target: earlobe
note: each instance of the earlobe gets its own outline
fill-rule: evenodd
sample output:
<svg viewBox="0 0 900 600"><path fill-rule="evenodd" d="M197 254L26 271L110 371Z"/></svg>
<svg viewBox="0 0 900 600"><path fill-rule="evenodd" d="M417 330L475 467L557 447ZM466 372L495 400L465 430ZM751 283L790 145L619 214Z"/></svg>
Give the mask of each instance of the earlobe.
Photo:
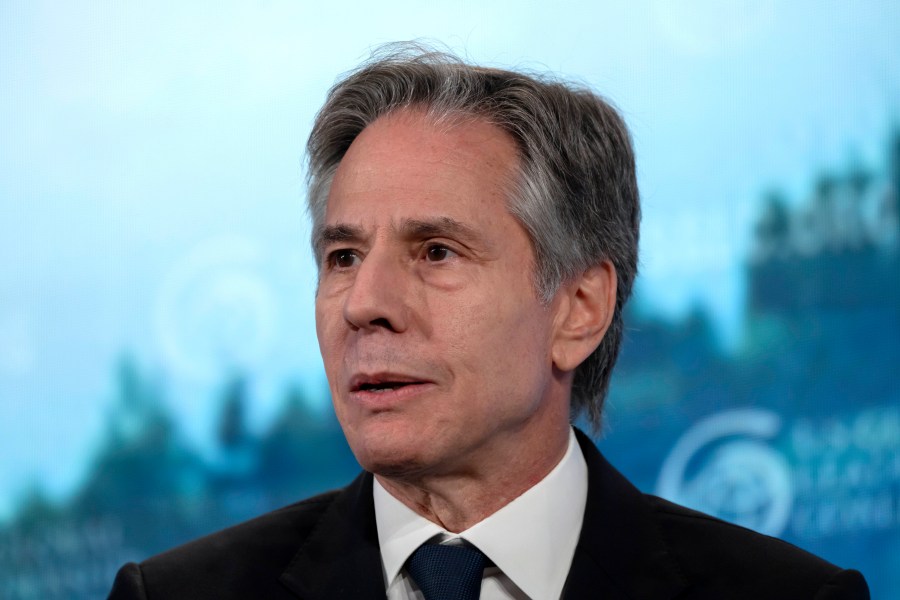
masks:
<svg viewBox="0 0 900 600"><path fill-rule="evenodd" d="M560 291L568 295L563 306L555 335L552 358L555 367L563 372L572 371L592 353L600 343L609 327L612 320L615 308L617 283L615 269L610 261L606 260L601 263L591 267L565 285Z"/></svg>

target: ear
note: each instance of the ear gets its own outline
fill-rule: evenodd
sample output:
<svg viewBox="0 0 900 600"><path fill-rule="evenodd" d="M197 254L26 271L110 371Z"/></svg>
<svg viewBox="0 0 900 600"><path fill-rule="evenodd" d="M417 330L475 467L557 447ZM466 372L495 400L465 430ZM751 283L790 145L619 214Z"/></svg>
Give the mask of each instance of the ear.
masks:
<svg viewBox="0 0 900 600"><path fill-rule="evenodd" d="M561 299L552 349L553 364L556 368L564 372L572 371L596 349L609 327L615 310L617 282L615 269L610 261L606 260L590 268L564 285L558 293L566 295Z"/></svg>

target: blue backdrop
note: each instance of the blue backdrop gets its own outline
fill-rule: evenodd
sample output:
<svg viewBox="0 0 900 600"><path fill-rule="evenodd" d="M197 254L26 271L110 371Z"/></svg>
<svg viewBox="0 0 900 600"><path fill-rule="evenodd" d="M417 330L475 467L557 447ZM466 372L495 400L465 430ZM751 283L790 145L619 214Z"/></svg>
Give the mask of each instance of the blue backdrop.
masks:
<svg viewBox="0 0 900 600"><path fill-rule="evenodd" d="M333 417L315 340L312 303L315 278L303 205L302 148L314 114L331 83L383 41L433 38L481 63L559 72L595 87L621 108L634 134L644 207L641 271L599 446L641 488L798 544L868 576L875 597L900 597L900 37L900 8L894 3L743 2L475 3L345 3L336 8L305 2L216 3L12 2L0 3L0 598L102 598L120 564L349 480L358 468Z"/></svg>

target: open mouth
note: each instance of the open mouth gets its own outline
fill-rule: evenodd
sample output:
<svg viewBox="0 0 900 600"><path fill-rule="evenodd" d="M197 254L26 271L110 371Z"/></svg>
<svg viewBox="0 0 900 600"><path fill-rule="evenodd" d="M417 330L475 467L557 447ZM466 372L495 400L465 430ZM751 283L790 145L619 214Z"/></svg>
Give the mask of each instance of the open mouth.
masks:
<svg viewBox="0 0 900 600"><path fill-rule="evenodd" d="M417 384L414 382L395 382L387 381L389 382L371 383L365 383L358 385L354 391L376 392L377 393Z"/></svg>
<svg viewBox="0 0 900 600"><path fill-rule="evenodd" d="M355 376L351 382L350 391L354 393L357 392L382 393L407 387L419 385L426 383L425 381L417 380L401 375L384 374L380 375Z"/></svg>

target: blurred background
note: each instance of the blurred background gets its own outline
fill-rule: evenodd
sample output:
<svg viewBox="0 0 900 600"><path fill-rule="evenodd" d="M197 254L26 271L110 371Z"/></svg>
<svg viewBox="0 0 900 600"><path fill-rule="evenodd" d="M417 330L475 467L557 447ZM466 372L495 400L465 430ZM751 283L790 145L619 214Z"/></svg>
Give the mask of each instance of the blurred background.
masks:
<svg viewBox="0 0 900 600"><path fill-rule="evenodd" d="M900 597L900 5L885 1L846 3L694 0L685 2L301 2L62 2L5 0L0 5L0 598L104 598L119 565L350 480L358 470L331 412L313 324L314 267L308 247L302 151L312 120L330 85L385 41L434 39L478 63L559 73L596 88L620 107L634 135L644 207L641 274L627 320L628 332L599 446L640 488L782 538L867 575L875 597Z"/></svg>

